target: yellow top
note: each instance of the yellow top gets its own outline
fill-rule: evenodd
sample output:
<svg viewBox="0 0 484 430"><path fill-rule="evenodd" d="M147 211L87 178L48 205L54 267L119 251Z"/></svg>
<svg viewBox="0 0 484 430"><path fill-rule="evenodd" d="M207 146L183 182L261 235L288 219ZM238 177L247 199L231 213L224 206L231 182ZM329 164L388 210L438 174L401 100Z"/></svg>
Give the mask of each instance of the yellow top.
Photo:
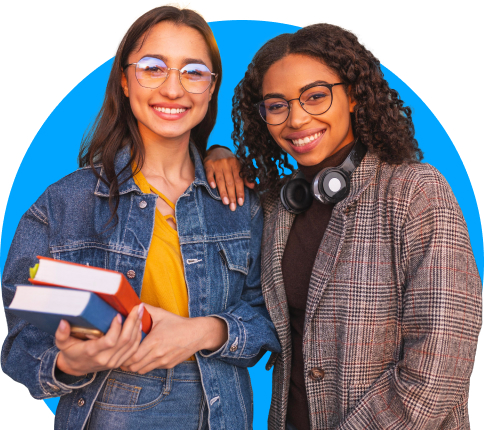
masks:
<svg viewBox="0 0 484 430"><path fill-rule="evenodd" d="M184 317L189 317L187 288L184 276L184 268L177 231L168 224L167 219L172 218L176 225L176 219L171 215L162 215L160 211L156 208L154 230L147 258L142 286L141 297L142 302L155 306ZM155 193L174 209L175 205L165 196L148 183L140 170L134 177L135 182L143 193L148 194ZM192 356L189 360L195 360Z"/></svg>

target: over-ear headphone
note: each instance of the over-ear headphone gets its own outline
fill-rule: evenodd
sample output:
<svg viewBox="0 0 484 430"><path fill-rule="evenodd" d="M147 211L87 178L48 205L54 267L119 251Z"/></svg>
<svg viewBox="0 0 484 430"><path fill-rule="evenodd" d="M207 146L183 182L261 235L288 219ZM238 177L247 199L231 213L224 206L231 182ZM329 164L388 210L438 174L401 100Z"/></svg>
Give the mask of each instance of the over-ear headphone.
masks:
<svg viewBox="0 0 484 430"><path fill-rule="evenodd" d="M304 212L311 206L313 197L325 204L337 203L342 200L349 194L350 188L350 178L352 173L359 165L363 159L367 151L367 147L357 139L352 149L344 161L337 167L329 167L322 170L316 174L311 184L304 178L301 172L293 179L283 186L280 193L281 202L286 210L292 213L297 214Z"/></svg>

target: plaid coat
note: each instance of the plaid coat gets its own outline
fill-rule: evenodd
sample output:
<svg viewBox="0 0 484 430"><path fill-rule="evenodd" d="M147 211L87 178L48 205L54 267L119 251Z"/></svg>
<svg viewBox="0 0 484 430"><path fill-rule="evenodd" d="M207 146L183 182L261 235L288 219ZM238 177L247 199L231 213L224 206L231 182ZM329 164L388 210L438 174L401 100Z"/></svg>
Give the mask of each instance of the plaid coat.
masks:
<svg viewBox="0 0 484 430"><path fill-rule="evenodd" d="M352 176L350 196L336 205L316 257L308 293L303 343L305 378L312 430L410 429L469 429L467 401L469 385L481 322L481 282L470 244L465 220L450 187L441 174L432 166L417 163L392 166L381 162L374 154L368 154ZM269 419L269 430L285 430L291 360L291 341L288 309L281 268L281 261L294 216L282 208L278 192L273 192L264 200L265 223L263 238L262 283L267 306L281 343L282 351L275 359L272 401Z"/></svg>

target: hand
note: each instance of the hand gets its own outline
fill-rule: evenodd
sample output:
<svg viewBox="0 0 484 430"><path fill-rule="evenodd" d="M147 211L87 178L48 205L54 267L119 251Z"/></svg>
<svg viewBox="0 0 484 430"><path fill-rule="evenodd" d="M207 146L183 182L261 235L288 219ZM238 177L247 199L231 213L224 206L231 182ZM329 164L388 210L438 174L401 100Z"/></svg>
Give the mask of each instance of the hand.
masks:
<svg viewBox="0 0 484 430"><path fill-rule="evenodd" d="M240 176L241 164L232 152L224 148L214 148L208 152L204 162L204 166L208 183L213 188L217 187L223 203L226 205L230 204L230 209L235 212L236 206L236 198L239 205L242 206L244 202L244 185L252 189L255 187L255 183L249 182L245 179L243 181Z"/></svg>
<svg viewBox="0 0 484 430"><path fill-rule="evenodd" d="M156 307L145 305L152 317L153 323L152 329L140 345L137 351L120 367L124 370L144 374L154 369L159 368L169 369L186 360L196 352L203 349L214 350L218 349L227 341L228 335L227 325L224 320L214 317L185 318Z"/></svg>
<svg viewBox="0 0 484 430"><path fill-rule="evenodd" d="M141 340L141 317L145 306L142 304L133 308L123 324L119 314L114 318L108 331L104 336L98 339L86 340L81 340L70 336L70 324L62 319L55 334L55 342L60 351L56 364L57 368L65 373L76 376L80 376L90 373L118 367L136 352Z"/></svg>

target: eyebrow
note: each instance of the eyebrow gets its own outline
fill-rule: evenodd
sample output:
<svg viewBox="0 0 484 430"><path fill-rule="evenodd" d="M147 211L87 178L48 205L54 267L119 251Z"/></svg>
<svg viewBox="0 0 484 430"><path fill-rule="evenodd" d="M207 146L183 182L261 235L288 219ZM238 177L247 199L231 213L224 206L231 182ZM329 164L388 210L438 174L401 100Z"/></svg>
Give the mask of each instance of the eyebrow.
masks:
<svg viewBox="0 0 484 430"><path fill-rule="evenodd" d="M182 60L182 64L184 65L196 63L196 64L200 64L204 65L208 67L205 62L201 59L197 58L185 58ZM150 57L159 59L166 63L167 63L168 59L166 56L158 54L147 54L142 57Z"/></svg>
<svg viewBox="0 0 484 430"><path fill-rule="evenodd" d="M314 86L320 85L324 85L328 84L328 82L323 80L317 80L306 85L299 89L299 92L302 93L308 89ZM265 100L271 98L281 98L285 99L285 95L281 93L268 93L270 94L266 94L263 98Z"/></svg>

